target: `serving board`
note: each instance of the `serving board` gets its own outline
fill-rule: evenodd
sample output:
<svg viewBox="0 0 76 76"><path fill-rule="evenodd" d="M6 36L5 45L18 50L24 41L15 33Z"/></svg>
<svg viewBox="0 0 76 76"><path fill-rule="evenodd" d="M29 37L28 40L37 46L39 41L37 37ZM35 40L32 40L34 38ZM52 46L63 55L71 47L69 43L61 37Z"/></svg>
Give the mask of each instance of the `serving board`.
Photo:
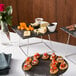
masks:
<svg viewBox="0 0 76 76"><path fill-rule="evenodd" d="M31 34L31 36L23 36L24 30L19 30L18 31L17 26L12 26L13 31L15 32L23 39L34 37L41 36L54 33L58 31L53 32L49 32L48 28L47 31L45 34L37 34L32 31Z"/></svg>
<svg viewBox="0 0 76 76"><path fill-rule="evenodd" d="M35 66L32 66L31 70L27 71L23 70L25 74L28 74L30 76L58 76L64 73L64 71L65 73L68 68L65 70L63 70L63 71L58 68L58 69L59 69L58 73L53 75L54 74L50 74L50 66L49 66L51 62L51 60L50 59L44 60L40 57L42 57L42 55L40 55L39 62L39 64ZM25 62L26 61L24 61L22 65L22 70ZM64 61L68 64L66 60ZM58 64L58 67L59 67L60 64ZM32 58L33 58L33 57L32 56Z"/></svg>

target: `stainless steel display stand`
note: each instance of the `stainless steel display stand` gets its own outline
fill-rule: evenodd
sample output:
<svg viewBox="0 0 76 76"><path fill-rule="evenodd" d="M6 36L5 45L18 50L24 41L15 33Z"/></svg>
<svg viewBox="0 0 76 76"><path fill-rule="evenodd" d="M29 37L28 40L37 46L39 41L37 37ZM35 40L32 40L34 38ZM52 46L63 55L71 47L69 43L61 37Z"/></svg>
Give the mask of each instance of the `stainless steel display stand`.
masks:
<svg viewBox="0 0 76 76"><path fill-rule="evenodd" d="M51 48L54 46L51 47L46 43L43 41L43 37L44 35L48 35L49 42L50 40L51 42L50 35L50 34L55 33L56 33L56 31L54 32L49 32L49 30L46 30L48 31L44 34L38 34L40 35L36 34L31 34L31 36L27 37L23 36L23 31L17 29L17 26L13 26L12 28L14 32L16 32L20 37L19 38L21 37L23 39L27 39L28 40L27 44L23 45L20 45L20 39L19 40L19 47L25 55L26 56L28 56L29 50L30 45L33 45L37 44L42 43L51 50L52 50L53 53L55 51ZM33 37L39 37L37 36L41 36L41 41L36 43L30 43L32 44L29 43L29 39ZM22 48L23 46L27 46L27 51L26 49L27 53L26 54ZM49 43L52 45L52 42Z"/></svg>
<svg viewBox="0 0 76 76"><path fill-rule="evenodd" d="M33 45L43 43L46 47L52 51L52 53L55 52L52 48L53 47L52 42L50 38L50 34L48 34L48 38L50 42L51 47L45 42L43 40L43 36L41 36L41 41L39 42L33 43L29 43L29 39L31 38L27 38L27 44L23 45L20 45L20 38L19 41L19 46L20 50L24 53L25 56L28 56L29 50L30 45ZM26 49L27 53L26 54L22 48L23 46L27 46L27 51Z"/></svg>
<svg viewBox="0 0 76 76"><path fill-rule="evenodd" d="M17 45L22 52L23 52L25 56L28 56L29 50L30 45L33 45L43 43L46 47L52 51L51 53L56 52L52 49L53 45L52 42L50 38L50 34L55 33L56 33L56 31L54 32L49 32L49 34L44 34L40 35L41 39L41 41L39 42L33 43L29 43L30 38L31 38L33 37L23 38L19 35L18 34L13 28L14 33L15 31L17 35L18 35L18 45ZM49 42L51 46L49 46L45 41L44 43L43 36L46 35L47 35L48 39L50 42ZM15 42L11 41L11 39L10 37L9 44L8 42L7 46L15 46L13 45L17 43L17 42ZM22 45L20 44L21 38L23 39L27 39L27 44ZM22 48L23 46L27 46L27 47L26 53L27 52L26 54ZM35 37L37 37L36 35ZM50 52L49 51L49 53L50 53Z"/></svg>
<svg viewBox="0 0 76 76"><path fill-rule="evenodd" d="M66 44L68 45L70 41L70 38L72 35L75 39L76 37L76 31L73 32L72 30L72 32L67 29L65 28L67 27L61 27L63 28L59 28L68 34L68 36ZM70 56L76 55L75 53L71 53L73 54L65 55L66 59L67 58ZM76 63L69 59L72 63L76 64ZM67 45L66 48L68 49Z"/></svg>

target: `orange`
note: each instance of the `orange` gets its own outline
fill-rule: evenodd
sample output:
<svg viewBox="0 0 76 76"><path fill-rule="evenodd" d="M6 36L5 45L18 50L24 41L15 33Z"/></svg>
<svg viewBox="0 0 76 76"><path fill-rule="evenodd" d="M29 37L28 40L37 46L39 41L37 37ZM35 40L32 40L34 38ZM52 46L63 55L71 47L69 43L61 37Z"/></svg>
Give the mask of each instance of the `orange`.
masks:
<svg viewBox="0 0 76 76"><path fill-rule="evenodd" d="M29 29L32 31L35 29L30 25L29 24Z"/></svg>
<svg viewBox="0 0 76 76"><path fill-rule="evenodd" d="M21 27L21 30L24 30L24 27Z"/></svg>
<svg viewBox="0 0 76 76"><path fill-rule="evenodd" d="M29 25L29 29L31 30L31 25Z"/></svg>
<svg viewBox="0 0 76 76"><path fill-rule="evenodd" d="M30 30L27 26L26 29L28 32Z"/></svg>
<svg viewBox="0 0 76 76"><path fill-rule="evenodd" d="M31 31L35 30L33 29L35 28L31 27Z"/></svg>
<svg viewBox="0 0 76 76"><path fill-rule="evenodd" d="M25 26L24 28L26 31L27 27L27 26Z"/></svg>
<svg viewBox="0 0 76 76"><path fill-rule="evenodd" d="M23 27L27 26L25 22L20 22L20 26Z"/></svg>

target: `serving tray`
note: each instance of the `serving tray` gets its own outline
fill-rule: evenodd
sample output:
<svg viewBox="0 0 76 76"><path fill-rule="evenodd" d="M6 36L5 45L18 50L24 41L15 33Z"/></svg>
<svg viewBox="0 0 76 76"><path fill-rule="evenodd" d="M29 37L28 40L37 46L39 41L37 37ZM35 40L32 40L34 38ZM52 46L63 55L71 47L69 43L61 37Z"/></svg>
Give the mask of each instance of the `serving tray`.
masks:
<svg viewBox="0 0 76 76"><path fill-rule="evenodd" d="M50 66L49 65L50 65L51 61L50 59L44 60L41 58L42 56L41 54L39 59L39 64L35 66L32 66L31 70L28 71L23 70L25 74L28 74L29 76L58 76L64 73L64 72L66 72L67 69L69 68L66 69L66 70L63 70L64 71L60 70L59 68L58 69L59 69L58 73L55 74L53 75L53 74L50 74ZM22 67L24 66L25 61L23 62ZM66 63L68 64L67 61L65 60ZM58 68L60 64L58 64ZM32 57L33 58L33 57ZM22 69L23 69L23 68Z"/></svg>
<svg viewBox="0 0 76 76"><path fill-rule="evenodd" d="M41 36L54 33L58 31L53 32L49 32L48 28L47 31L45 34L37 34L32 31L31 34L31 36L23 36L24 30L19 30L18 31L17 26L12 26L13 31L15 32L23 39L34 37Z"/></svg>
<svg viewBox="0 0 76 76"><path fill-rule="evenodd" d="M70 34L71 35L76 38L76 30L70 31L65 27L63 27L59 28L66 32Z"/></svg>

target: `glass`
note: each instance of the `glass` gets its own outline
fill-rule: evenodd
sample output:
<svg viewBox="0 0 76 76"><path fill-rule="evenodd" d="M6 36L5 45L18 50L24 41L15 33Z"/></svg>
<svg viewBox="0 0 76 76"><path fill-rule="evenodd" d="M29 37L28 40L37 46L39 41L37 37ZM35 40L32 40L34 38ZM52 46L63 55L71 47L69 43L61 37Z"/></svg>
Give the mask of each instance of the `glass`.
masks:
<svg viewBox="0 0 76 76"><path fill-rule="evenodd" d="M0 40L1 44L2 44L6 45L10 43L10 36L7 23L3 22L1 22L1 27L0 36Z"/></svg>

